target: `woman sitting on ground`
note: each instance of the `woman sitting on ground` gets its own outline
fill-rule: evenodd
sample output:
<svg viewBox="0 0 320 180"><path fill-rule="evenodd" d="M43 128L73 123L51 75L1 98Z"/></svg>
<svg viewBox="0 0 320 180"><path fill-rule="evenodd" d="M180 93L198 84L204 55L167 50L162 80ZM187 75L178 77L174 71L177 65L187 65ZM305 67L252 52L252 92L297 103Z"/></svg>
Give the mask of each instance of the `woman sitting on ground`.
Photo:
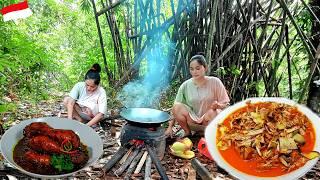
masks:
<svg viewBox="0 0 320 180"><path fill-rule="evenodd" d="M100 120L102 120L107 110L107 99L105 90L100 86L100 73L101 69L100 65L96 63L87 72L84 79L84 82L79 82L74 86L69 94L69 96L64 99L64 104L67 109L68 117L70 119L75 119L81 122L85 123L90 126L96 125Z"/></svg>
<svg viewBox="0 0 320 180"><path fill-rule="evenodd" d="M210 121L223 109L229 105L229 98L226 90L223 84L220 79L216 77L206 76L205 74L207 70L207 64L204 56L200 55L194 55L190 60L189 68L192 78L188 79L181 85L179 89L173 106L172 111L174 118L169 124L169 126L166 131L167 136L172 135L172 128L176 120L184 131L184 137L191 135L191 131L190 126L195 127L199 125L207 126Z"/></svg>

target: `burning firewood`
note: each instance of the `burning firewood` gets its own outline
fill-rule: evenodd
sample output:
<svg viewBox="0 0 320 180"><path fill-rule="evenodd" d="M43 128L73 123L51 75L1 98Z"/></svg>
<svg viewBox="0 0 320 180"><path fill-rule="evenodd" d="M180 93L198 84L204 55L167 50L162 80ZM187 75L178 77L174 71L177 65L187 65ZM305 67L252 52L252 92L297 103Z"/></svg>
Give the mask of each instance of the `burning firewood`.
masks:
<svg viewBox="0 0 320 180"><path fill-rule="evenodd" d="M134 174L138 174L140 172L143 165L147 158L148 153L149 152L145 151L141 159L140 160L140 161L137 166L134 172Z"/></svg>
<svg viewBox="0 0 320 180"><path fill-rule="evenodd" d="M143 151L140 151L138 155L135 157L127 170L127 172L124 179L127 180L129 180L134 169L141 158L143 154Z"/></svg>
<svg viewBox="0 0 320 180"><path fill-rule="evenodd" d="M133 160L138 154L141 149L142 148L137 148L135 149L134 149L131 156L127 158L127 160L113 173L118 177L122 175L122 174L127 168L131 163Z"/></svg>
<svg viewBox="0 0 320 180"><path fill-rule="evenodd" d="M131 153L133 149L134 146L131 146L129 150L127 152L122 158L119 162L119 164L123 164Z"/></svg>
<svg viewBox="0 0 320 180"><path fill-rule="evenodd" d="M150 155L148 155L145 167L145 178L143 179L147 180L151 180L151 165L152 163Z"/></svg>
<svg viewBox="0 0 320 180"><path fill-rule="evenodd" d="M108 162L103 168L104 174L108 172L119 160L126 152L128 150L123 146L120 147L120 148Z"/></svg>

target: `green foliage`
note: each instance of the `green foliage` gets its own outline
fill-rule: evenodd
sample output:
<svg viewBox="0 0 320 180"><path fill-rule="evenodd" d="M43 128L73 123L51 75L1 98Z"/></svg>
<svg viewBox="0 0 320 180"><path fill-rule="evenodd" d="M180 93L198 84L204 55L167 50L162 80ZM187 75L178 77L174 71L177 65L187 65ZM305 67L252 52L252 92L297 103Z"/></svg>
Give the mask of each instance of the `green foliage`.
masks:
<svg viewBox="0 0 320 180"><path fill-rule="evenodd" d="M10 111L16 111L17 109L17 108L16 104L12 103L7 103L9 104L0 104L0 113L2 113Z"/></svg>
<svg viewBox="0 0 320 180"><path fill-rule="evenodd" d="M17 3L21 2L21 0L0 0L0 9L6 6Z"/></svg>
<svg viewBox="0 0 320 180"><path fill-rule="evenodd" d="M14 92L18 90L23 94L28 93L34 92L35 90L34 84L39 83L45 79L44 75L49 72L52 66L51 64L50 57L46 52L44 48L35 43L33 39L26 34L27 33L20 31L22 30L20 26L24 26L18 22L16 23L9 22L5 23L0 20L0 42L1 46L0 55L1 60L0 67L0 74L1 76L0 81L2 82L0 88L3 95ZM40 91L42 89L37 89Z"/></svg>
<svg viewBox="0 0 320 180"><path fill-rule="evenodd" d="M235 76L239 76L241 74L241 70L234 65L232 65L229 69L228 67L228 71Z"/></svg>
<svg viewBox="0 0 320 180"><path fill-rule="evenodd" d="M91 12L92 6L91 2L89 1L91 0L81 0L80 2L80 6L82 10L88 13Z"/></svg>
<svg viewBox="0 0 320 180"><path fill-rule="evenodd" d="M99 40L97 36L95 20L92 14L86 14L81 11L78 4L73 1L58 2L54 0L48 0L46 1L29 1L29 5L33 12L33 15L25 19L19 20L15 22L4 22L0 19L0 97L10 94L14 94L24 99L32 99L36 101L50 98L52 91L69 91L75 82L83 80L83 76L93 63L98 62L102 62ZM103 79L107 79L103 73ZM0 4L4 4L1 0ZM99 64L103 67L102 63Z"/></svg>
<svg viewBox="0 0 320 180"><path fill-rule="evenodd" d="M225 67L220 67L215 71L215 75L216 74L221 76L226 75L227 71L226 71Z"/></svg>

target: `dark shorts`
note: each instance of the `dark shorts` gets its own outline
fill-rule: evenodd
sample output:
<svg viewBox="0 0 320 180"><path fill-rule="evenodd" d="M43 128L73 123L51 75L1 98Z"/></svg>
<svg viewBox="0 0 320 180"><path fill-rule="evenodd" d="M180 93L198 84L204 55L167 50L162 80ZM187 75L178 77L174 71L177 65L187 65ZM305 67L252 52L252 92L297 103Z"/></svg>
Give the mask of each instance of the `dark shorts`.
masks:
<svg viewBox="0 0 320 180"><path fill-rule="evenodd" d="M88 115L82 112L79 113L79 114L82 119L86 121L90 121L92 118Z"/></svg>

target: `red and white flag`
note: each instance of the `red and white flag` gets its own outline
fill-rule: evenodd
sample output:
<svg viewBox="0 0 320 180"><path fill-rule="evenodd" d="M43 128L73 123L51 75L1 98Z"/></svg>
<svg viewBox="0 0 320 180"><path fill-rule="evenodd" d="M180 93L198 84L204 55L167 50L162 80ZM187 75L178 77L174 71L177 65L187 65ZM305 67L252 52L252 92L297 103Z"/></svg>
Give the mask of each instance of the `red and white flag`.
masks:
<svg viewBox="0 0 320 180"><path fill-rule="evenodd" d="M16 4L13 4L2 8L1 11L2 16L3 14L3 19L4 21L15 20L22 18L25 18L31 15L32 15L32 11L29 8L27 0L24 1Z"/></svg>

